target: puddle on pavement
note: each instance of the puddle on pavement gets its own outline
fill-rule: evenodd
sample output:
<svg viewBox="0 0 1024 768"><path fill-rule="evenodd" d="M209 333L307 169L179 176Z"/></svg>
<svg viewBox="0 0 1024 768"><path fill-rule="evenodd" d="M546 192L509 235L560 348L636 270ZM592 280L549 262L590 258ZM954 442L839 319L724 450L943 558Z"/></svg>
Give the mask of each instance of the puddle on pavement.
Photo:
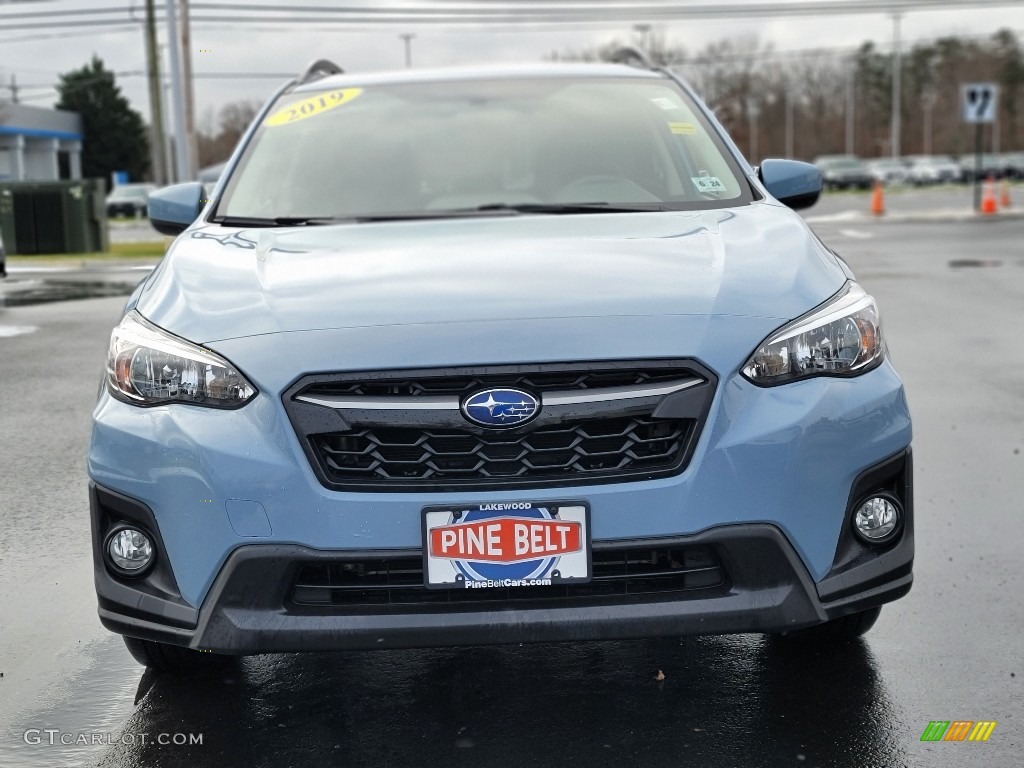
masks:
<svg viewBox="0 0 1024 768"><path fill-rule="evenodd" d="M104 634L81 651L73 654L63 653L58 661L78 672L54 687L31 711L16 713L0 734L0 764L7 768L51 768L55 766L94 765L103 751L120 738L123 724L132 711L136 693L143 670L127 653L119 636Z"/></svg>
<svg viewBox="0 0 1024 768"><path fill-rule="evenodd" d="M13 281L8 279L0 284L0 306L13 307L80 299L130 295L136 284L130 283L97 281L93 282L78 281L42 280L34 279Z"/></svg>
<svg viewBox="0 0 1024 768"><path fill-rule="evenodd" d="M966 259L957 259L948 261L948 266L954 269L967 268L983 268L998 267L1002 266L1002 262L998 260Z"/></svg>

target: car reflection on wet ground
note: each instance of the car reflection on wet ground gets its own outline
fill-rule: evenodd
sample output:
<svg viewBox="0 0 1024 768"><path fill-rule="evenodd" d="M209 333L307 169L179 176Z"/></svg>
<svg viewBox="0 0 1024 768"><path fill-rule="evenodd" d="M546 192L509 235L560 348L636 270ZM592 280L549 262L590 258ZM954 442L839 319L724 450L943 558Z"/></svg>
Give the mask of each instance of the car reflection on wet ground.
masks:
<svg viewBox="0 0 1024 768"><path fill-rule="evenodd" d="M110 263L76 263L69 258L68 263L56 266L34 265L30 261L9 267L8 277L0 281L0 307L12 307L73 300L114 296L127 296L154 268L157 259L135 262L129 261Z"/></svg>
<svg viewBox="0 0 1024 768"><path fill-rule="evenodd" d="M1 306L23 306L42 303L112 296L126 296L130 294L134 286L120 283L34 280L25 280L21 281L13 281L6 286L7 290L0 294Z"/></svg>
<svg viewBox="0 0 1024 768"><path fill-rule="evenodd" d="M230 755L235 765L439 765L464 762L490 766L549 765L753 765L750 758L766 750L773 765L895 766L904 761L901 717L884 689L867 643L858 642L826 653L749 636L623 642L270 657L248 660L231 676L185 679L161 677L141 681L142 703L125 726L125 733L204 732L204 744L170 749L154 744L115 745L104 758L105 765L213 766L216 755ZM210 729L210 712L229 728Z"/></svg>

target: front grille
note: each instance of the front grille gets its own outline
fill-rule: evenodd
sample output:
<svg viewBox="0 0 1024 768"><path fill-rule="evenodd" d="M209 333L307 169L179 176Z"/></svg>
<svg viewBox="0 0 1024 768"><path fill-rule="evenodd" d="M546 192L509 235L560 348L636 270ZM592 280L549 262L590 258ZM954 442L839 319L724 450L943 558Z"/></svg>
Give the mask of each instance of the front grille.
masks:
<svg viewBox="0 0 1024 768"><path fill-rule="evenodd" d="M517 373L466 375L429 375L412 378L319 382L305 388L303 394L312 396L335 395L376 397L385 396L464 396L478 390L493 387L510 387L521 388L537 393L551 391L586 390L668 382L679 378L686 373L677 368L661 368L651 367L637 369L536 371L529 373Z"/></svg>
<svg viewBox="0 0 1024 768"><path fill-rule="evenodd" d="M588 601L621 602L623 598L658 599L707 596L721 592L726 587L727 577L719 557L712 547L691 546L674 548L633 548L595 549L593 553L593 577L590 583L508 588L431 590L423 586L424 580L422 556L410 556L300 565L291 592L290 602L295 606L350 609L424 605L457 610L470 604L494 605L517 602L538 603Z"/></svg>
<svg viewBox="0 0 1024 768"><path fill-rule="evenodd" d="M466 368L314 374L303 377L283 394L285 408L319 481L329 489L349 491L416 491L437 492L503 488L535 488L651 479L681 473L692 455L718 381L712 372L692 361L649 360L470 367ZM542 400L541 413L523 426L501 429L473 424L458 409L465 397L488 387L526 390Z"/></svg>
<svg viewBox="0 0 1024 768"><path fill-rule="evenodd" d="M623 471L664 470L678 465L694 424L693 420L667 420L641 417L585 420L572 424L547 426L516 434L499 431L476 433L468 430L389 427L372 427L348 433L314 435L310 439L328 479L340 485L352 480L437 481L531 479L587 481L589 475Z"/></svg>

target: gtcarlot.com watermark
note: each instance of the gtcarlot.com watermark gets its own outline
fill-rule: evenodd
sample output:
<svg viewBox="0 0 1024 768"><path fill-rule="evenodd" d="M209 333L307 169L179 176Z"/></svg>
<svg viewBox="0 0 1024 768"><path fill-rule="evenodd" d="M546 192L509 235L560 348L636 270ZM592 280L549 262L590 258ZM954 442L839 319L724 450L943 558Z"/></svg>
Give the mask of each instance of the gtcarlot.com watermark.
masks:
<svg viewBox="0 0 1024 768"><path fill-rule="evenodd" d="M203 744L203 733L138 733L80 732L62 731L58 729L27 729L22 738L27 745L35 745L90 746L94 745L109 746L115 745L136 746L151 744L174 746L194 746Z"/></svg>

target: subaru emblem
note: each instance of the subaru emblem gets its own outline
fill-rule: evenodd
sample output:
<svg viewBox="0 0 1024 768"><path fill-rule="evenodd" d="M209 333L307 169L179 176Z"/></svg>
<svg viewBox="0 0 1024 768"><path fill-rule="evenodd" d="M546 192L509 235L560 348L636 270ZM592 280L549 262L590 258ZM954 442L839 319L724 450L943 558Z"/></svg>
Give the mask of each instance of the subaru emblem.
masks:
<svg viewBox="0 0 1024 768"><path fill-rule="evenodd" d="M534 418L540 412L540 401L533 395L520 389L493 388L476 392L465 399L461 407L462 412L469 421L486 427L497 428L518 426Z"/></svg>

